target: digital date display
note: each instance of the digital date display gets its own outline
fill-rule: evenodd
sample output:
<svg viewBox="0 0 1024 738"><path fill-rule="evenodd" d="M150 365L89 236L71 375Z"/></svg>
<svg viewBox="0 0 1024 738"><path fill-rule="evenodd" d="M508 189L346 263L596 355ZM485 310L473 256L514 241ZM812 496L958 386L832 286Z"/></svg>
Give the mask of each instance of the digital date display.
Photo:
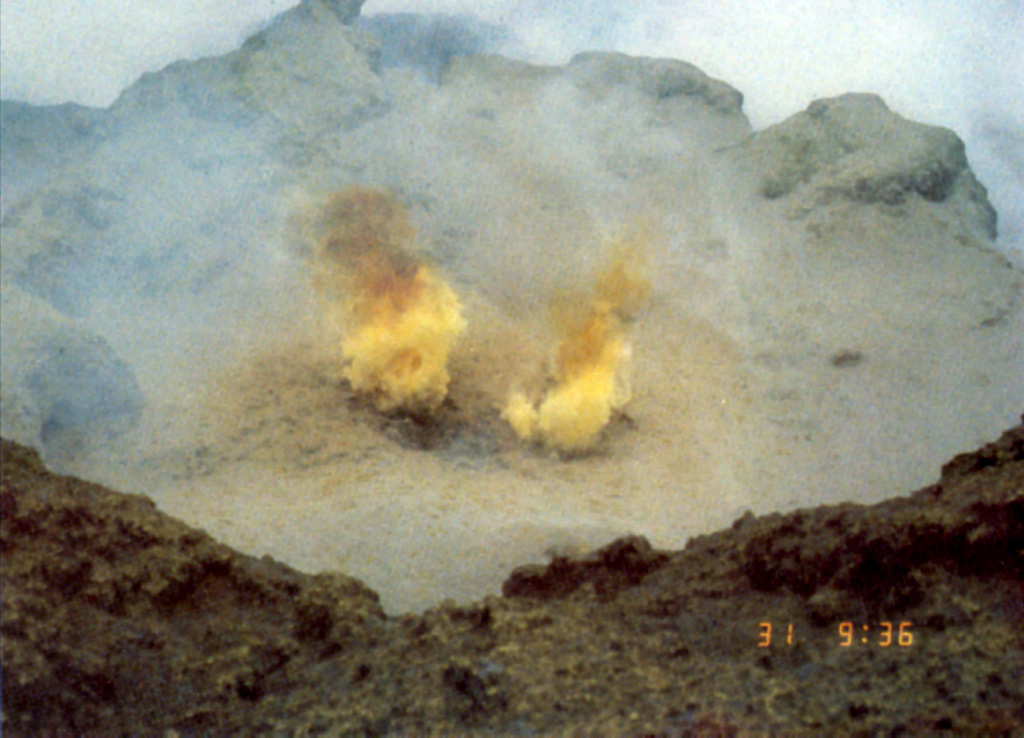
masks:
<svg viewBox="0 0 1024 738"><path fill-rule="evenodd" d="M860 645L871 645L883 648L895 647L900 648L911 647L914 643L914 636L911 622L907 621L898 622L883 621L873 625L865 624L858 625L851 621L839 622L837 633L837 645L843 648L848 648ZM792 622L778 630L774 629L771 622L759 622L758 627L758 648L769 648L774 642L792 646L796 639Z"/></svg>

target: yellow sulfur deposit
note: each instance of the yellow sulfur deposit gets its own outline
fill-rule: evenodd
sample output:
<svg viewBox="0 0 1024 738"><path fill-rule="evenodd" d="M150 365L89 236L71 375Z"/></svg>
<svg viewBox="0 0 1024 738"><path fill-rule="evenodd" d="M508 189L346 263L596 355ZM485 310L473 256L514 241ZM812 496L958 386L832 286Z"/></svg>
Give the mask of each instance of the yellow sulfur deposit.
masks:
<svg viewBox="0 0 1024 738"><path fill-rule="evenodd" d="M608 267L598 275L588 307L583 311L573 310L569 301L556 311L556 319L561 325L562 336L555 358L554 385L546 391L536 404L523 392L513 392L503 411L503 416L523 440L536 441L561 452L574 453L591 448L611 418L612 412L624 406L629 399L626 369L630 352L625 336L624 320L634 316L646 299L650 288L639 267L638 249L623 247L620 243L619 254Z"/></svg>
<svg viewBox="0 0 1024 738"><path fill-rule="evenodd" d="M390 195L358 187L331 197L322 216L326 232L320 255L319 287L340 299L344 334L340 345L345 365L343 372L355 391L370 397L378 411L434 412L445 399L450 378L447 367L450 352L466 325L457 295L435 270L410 255L407 248L413 234L405 212Z"/></svg>
<svg viewBox="0 0 1024 738"><path fill-rule="evenodd" d="M392 275L381 285L356 298L360 304L352 313L360 317L342 343L342 354L348 365L343 372L355 391L370 395L379 410L434 411L446 397L449 380L447 361L453 345L466 326L459 301L453 290L428 267L419 264L407 275Z"/></svg>

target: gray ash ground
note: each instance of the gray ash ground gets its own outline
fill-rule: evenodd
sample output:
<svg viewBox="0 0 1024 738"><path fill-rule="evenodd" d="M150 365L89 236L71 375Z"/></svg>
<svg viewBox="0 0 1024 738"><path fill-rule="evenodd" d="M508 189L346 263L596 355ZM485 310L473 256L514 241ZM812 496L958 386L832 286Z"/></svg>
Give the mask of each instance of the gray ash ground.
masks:
<svg viewBox="0 0 1024 738"><path fill-rule="evenodd" d="M546 566L521 567L510 574L501 595L462 607L448 603L419 615L387 617L370 589L344 574L304 575L270 559L246 557L156 510L150 500L48 472L33 451L4 440L2 448L2 639L3 731L8 736L80 732L111 734L443 734L608 734L739 735L756 733L1021 734L1024 726L1024 429L1019 425L996 442L948 462L937 485L871 506L845 504L737 520L730 529L693 539L681 552L657 551L641 537L621 539L583 558L559 557ZM770 646L761 647L765 622L773 625Z"/></svg>

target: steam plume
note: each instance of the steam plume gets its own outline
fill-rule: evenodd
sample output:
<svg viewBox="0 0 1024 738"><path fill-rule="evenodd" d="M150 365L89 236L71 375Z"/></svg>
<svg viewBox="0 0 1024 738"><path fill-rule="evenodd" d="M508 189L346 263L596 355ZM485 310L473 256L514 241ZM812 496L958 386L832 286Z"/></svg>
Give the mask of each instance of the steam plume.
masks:
<svg viewBox="0 0 1024 738"><path fill-rule="evenodd" d="M414 234L406 212L390 194L361 188L353 188L332 196L323 210L320 267L316 280L319 292L336 297L334 304L340 307L343 334L340 351L346 364L343 374L356 392L369 397L378 410L426 414L437 409L446 397L449 380L447 364L453 345L466 326L457 295L436 271L409 253Z"/></svg>
<svg viewBox="0 0 1024 738"><path fill-rule="evenodd" d="M649 284L642 272L642 249L636 241L625 240L616 245L611 263L597 276L590 298L582 301L568 297L555 303L552 312L555 323L561 327L561 338L555 357L553 384L536 402L521 390L511 393L502 414L522 440L536 441L561 452L572 453L584 451L592 447L611 418L612 412L623 407L631 397L625 370L630 356L630 348L626 338L626 325L643 305L649 292Z"/></svg>

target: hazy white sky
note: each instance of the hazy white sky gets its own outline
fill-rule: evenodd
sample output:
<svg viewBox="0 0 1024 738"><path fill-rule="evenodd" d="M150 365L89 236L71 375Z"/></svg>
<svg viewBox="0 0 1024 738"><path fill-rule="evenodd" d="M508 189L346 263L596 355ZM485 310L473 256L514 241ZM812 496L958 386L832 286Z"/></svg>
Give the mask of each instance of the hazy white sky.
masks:
<svg viewBox="0 0 1024 738"><path fill-rule="evenodd" d="M606 0L368 0L363 14L397 11L471 13L488 21L507 24L521 40L523 54L534 61L562 62L579 50L598 48L685 59L744 92L746 112L757 128L801 110L814 98L852 91L879 92L894 110L913 119L954 128L968 143L969 156L1008 224L1024 221L1024 156L1024 0L640 0L633 2ZM110 0L3 0L0 10L0 97L38 103L75 102L104 106L144 71L158 69L176 59L222 53L236 46L263 21L297 3L291 0Z"/></svg>
<svg viewBox="0 0 1024 738"><path fill-rule="evenodd" d="M761 124L800 110L814 97L856 90L878 91L905 114L955 126L967 111L998 90L1010 107L1024 108L1024 4L1019 0L737 0L651 0L629 3L606 0L580 0L570 3L531 0L370 0L364 7L364 14L404 11L466 13L511 26L537 61L560 61L585 48L611 48L636 54L675 56L691 62L740 88L748 98L748 114ZM216 54L233 48L262 21L295 4L295 0L140 0L129 4L114 0L5 0L0 7L1 96L37 102L73 101L106 106L143 71L159 68L179 58Z"/></svg>

